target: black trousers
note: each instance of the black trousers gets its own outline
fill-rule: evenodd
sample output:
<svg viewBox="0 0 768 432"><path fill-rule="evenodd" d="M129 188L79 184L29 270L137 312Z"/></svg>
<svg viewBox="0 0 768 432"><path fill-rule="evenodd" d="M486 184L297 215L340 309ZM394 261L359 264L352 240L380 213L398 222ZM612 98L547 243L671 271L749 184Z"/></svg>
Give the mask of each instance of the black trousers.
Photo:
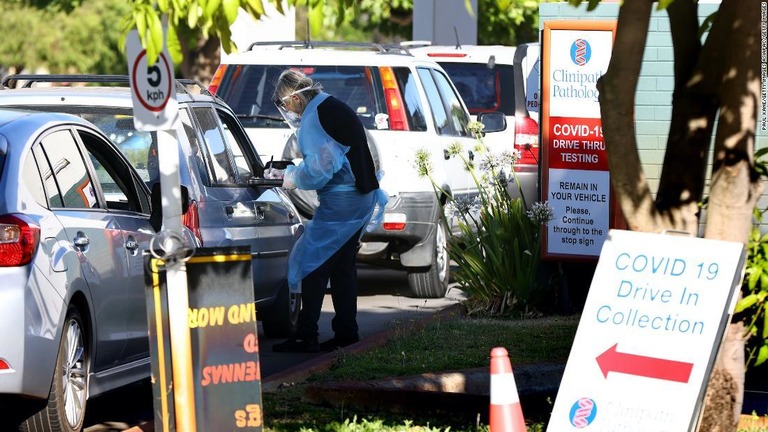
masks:
<svg viewBox="0 0 768 432"><path fill-rule="evenodd" d="M357 310L357 296L358 288L356 258L361 230L359 230L333 255L319 267L305 277L302 281L302 306L298 320L296 337L300 339L318 338L318 323L327 286L330 279L332 303L334 307L335 315L332 321L332 328L336 338L349 339L358 339L358 325L356 320Z"/></svg>

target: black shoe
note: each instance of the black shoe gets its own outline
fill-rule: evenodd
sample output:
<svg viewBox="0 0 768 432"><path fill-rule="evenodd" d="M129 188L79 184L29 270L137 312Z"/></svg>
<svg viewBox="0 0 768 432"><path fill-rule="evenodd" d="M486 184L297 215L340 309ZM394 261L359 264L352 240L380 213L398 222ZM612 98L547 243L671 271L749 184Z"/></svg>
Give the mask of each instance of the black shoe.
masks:
<svg viewBox="0 0 768 432"><path fill-rule="evenodd" d="M272 347L272 352L287 352L310 353L316 353L320 351L320 346L316 338L301 339L293 337L281 343L274 344Z"/></svg>
<svg viewBox="0 0 768 432"><path fill-rule="evenodd" d="M319 344L320 350L326 352L330 352L335 350L339 348L343 348L353 344L359 341L359 337L355 336L356 337L351 337L343 338L335 337Z"/></svg>

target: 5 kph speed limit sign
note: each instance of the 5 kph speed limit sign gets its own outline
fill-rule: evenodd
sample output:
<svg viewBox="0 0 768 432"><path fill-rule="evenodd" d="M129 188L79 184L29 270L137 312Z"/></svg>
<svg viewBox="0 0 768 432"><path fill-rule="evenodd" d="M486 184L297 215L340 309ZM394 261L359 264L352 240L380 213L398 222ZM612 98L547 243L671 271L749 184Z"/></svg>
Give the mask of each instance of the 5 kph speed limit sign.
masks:
<svg viewBox="0 0 768 432"><path fill-rule="evenodd" d="M127 38L127 46L128 69L134 112L134 121L136 129L142 131L149 131L173 129L178 119L178 106L176 100L173 66L165 46L155 63L150 66L146 50L142 47L137 32L133 30Z"/></svg>

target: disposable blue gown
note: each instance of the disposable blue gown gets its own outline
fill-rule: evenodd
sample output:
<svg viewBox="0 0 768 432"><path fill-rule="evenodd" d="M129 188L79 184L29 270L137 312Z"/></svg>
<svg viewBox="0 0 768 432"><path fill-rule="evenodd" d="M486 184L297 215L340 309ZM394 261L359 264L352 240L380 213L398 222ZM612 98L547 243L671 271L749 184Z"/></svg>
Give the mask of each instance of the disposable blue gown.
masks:
<svg viewBox="0 0 768 432"><path fill-rule="evenodd" d="M380 222L387 200L387 194L379 188L364 195L358 191L355 185L355 179L346 155L350 148L334 140L321 125L316 107L330 95L326 93L320 93L312 99L302 114L300 127L297 131L299 149L304 156L303 161L295 166L288 166L285 172L285 177L293 181L299 189L316 190L319 204L312 219L306 224L304 232L293 248L289 257L288 282L292 292L301 292L300 283L302 279L321 265L346 243L352 236L364 227L370 229Z"/></svg>

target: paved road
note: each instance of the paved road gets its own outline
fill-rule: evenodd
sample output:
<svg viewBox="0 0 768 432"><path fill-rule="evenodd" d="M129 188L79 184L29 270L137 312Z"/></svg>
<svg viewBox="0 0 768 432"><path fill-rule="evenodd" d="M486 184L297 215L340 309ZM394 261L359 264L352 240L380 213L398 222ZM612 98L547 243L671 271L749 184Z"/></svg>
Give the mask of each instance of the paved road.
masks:
<svg viewBox="0 0 768 432"><path fill-rule="evenodd" d="M406 273L361 266L359 272L358 322L360 327L360 334L363 339L390 329L395 323L421 319L466 298L464 293L456 289L450 289L444 299L416 299L405 297L401 294L407 285ZM143 422L152 420L152 393L149 383L141 383L123 390L94 399L89 402L88 415L85 432L103 432L122 431ZM259 341L262 378L267 378L271 375L312 359L322 354L297 354L275 353L271 352L271 346L283 339L270 339L261 337ZM333 337L330 322L334 314L329 294L325 300L319 325L321 341Z"/></svg>

